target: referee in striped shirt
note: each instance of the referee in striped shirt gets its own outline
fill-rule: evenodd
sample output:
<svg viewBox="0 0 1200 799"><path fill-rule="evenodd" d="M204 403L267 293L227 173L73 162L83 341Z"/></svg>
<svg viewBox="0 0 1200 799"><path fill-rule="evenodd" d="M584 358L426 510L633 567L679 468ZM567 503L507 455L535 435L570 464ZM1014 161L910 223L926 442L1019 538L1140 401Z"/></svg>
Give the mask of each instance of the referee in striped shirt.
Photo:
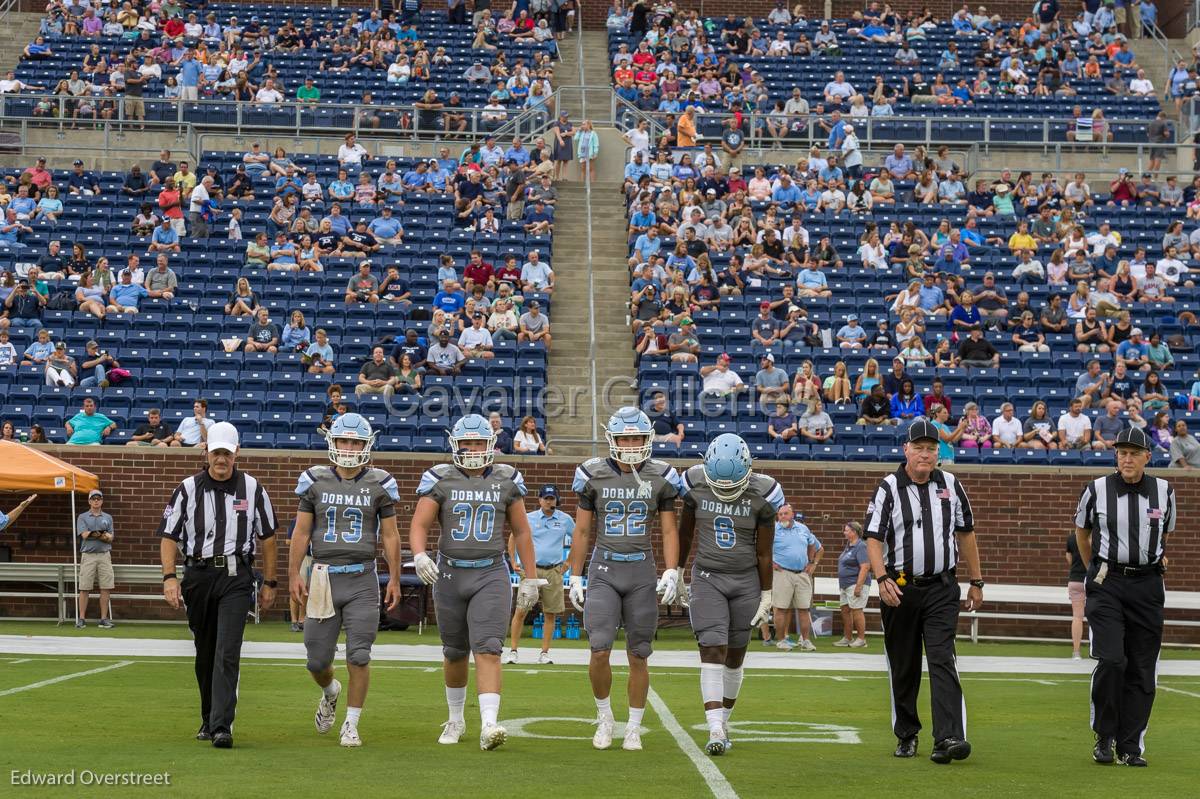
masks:
<svg viewBox="0 0 1200 799"><path fill-rule="evenodd" d="M1176 526L1176 497L1168 481L1144 474L1153 449L1149 437L1140 429L1128 428L1119 433L1115 442L1116 472L1090 481L1082 491L1075 517L1075 532L1081 559L1088 564L1085 611L1091 634L1090 656L1098 661L1091 680L1092 727L1097 737L1092 759L1101 764L1111 764L1115 758L1124 765L1146 766L1142 746L1155 695L1157 663L1162 642L1164 597L1163 562L1165 539Z"/></svg>
<svg viewBox="0 0 1200 799"><path fill-rule="evenodd" d="M915 757L920 724L916 703L922 675L922 642L930 676L934 747L929 758L940 765L967 758L972 748L965 738L966 710L956 666L955 640L961 593L956 571L959 558L966 562L970 585L966 606L969 611L981 607L983 583L970 503L963 485L951 474L937 469L938 431L929 421L919 418L909 426L904 448L906 463L881 480L868 507L864 530L870 562L879 589L885 649L891 688L893 730L898 740L895 757Z"/></svg>
<svg viewBox="0 0 1200 799"><path fill-rule="evenodd" d="M207 434L207 469L187 478L177 487L163 513L159 529L164 598L171 607L178 609L183 599L196 648L195 671L200 693L202 722L196 737L218 748L231 748L241 649L247 614L252 610L255 581L253 571L256 540L262 540L264 581L261 589L260 608L270 608L276 589L276 518L269 498L260 481L236 468L239 435L233 425L223 422L212 425ZM177 552L183 556L186 568L182 583L176 572Z"/></svg>

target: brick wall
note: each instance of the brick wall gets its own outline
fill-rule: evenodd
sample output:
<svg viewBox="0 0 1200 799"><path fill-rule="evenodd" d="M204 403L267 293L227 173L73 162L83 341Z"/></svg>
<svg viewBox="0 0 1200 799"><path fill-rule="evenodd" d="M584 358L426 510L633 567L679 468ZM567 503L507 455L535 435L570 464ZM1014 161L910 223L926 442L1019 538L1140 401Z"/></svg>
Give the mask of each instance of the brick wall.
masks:
<svg viewBox="0 0 1200 799"><path fill-rule="evenodd" d="M1096 471L1045 467L988 469L957 466L973 500L985 579L994 583L1061 585L1065 582L1063 547L1081 485ZM128 563L157 563L158 542L154 534L165 503L178 481L202 467L201 454L189 451L152 452L112 447L79 448L49 447L52 453L99 475L116 528L114 559ZM841 524L848 519L862 519L870 493L888 466L881 464L780 464L760 465L782 483L790 501L806 515L806 521L832 554L840 549ZM70 561L72 555L64 531L70 528L69 503L65 497L46 496L38 501L0 541L12 547L13 561ZM1200 591L1200 539L1195 515L1200 505L1200 478L1172 473L1179 502L1179 526L1170 544L1171 588ZM297 506L292 492L297 474L310 465L326 462L323 453L246 450L239 464L267 484L285 532ZM432 460L418 455L392 454L378 456L375 464L394 473L404 499L397 509L402 533L406 532L418 478ZM519 465L531 490L545 482L556 482L564 494L563 509L573 513L575 500L568 490L576 463L543 458L524 458ZM5 598L0 601L0 616L45 614L48 606ZM834 557L827 557L820 569L820 575L834 576ZM286 562L286 545L282 546L280 574ZM145 615L157 609L142 605L137 613Z"/></svg>

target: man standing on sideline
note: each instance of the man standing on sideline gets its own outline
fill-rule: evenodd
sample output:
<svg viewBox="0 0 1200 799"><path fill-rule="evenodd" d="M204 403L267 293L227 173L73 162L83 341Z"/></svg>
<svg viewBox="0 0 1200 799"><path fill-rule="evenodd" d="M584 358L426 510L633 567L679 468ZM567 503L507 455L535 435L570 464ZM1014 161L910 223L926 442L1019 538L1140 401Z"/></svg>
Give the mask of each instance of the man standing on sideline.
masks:
<svg viewBox="0 0 1200 799"><path fill-rule="evenodd" d="M103 510L103 492L93 489L88 496L89 510L77 517L77 534L80 538L80 558L78 612L75 627L82 630L86 625L86 613L91 592L95 584L99 583L100 593L99 628L109 629L115 626L110 619L110 593L116 584L111 561L111 552L114 530L112 517Z"/></svg>
<svg viewBox="0 0 1200 799"><path fill-rule="evenodd" d="M796 520L794 509L786 504L779 509L774 527L773 562L774 579L772 589L772 599L778 648L785 651L798 647L803 651L815 651L815 645L810 641L812 627L810 610L813 592L813 575L823 550L822 545L807 526ZM789 630L793 609L798 612L800 641L796 643L791 640Z"/></svg>
<svg viewBox="0 0 1200 799"><path fill-rule="evenodd" d="M6 514L0 510L0 531L3 531L13 524L30 504L37 499L38 494L32 494L20 503L11 511Z"/></svg>
<svg viewBox="0 0 1200 799"><path fill-rule="evenodd" d="M893 730L898 740L895 757L914 758L920 726L916 703L922 676L922 643L924 647L930 678L934 746L929 759L940 765L968 758L972 749L966 737L966 709L956 665L955 641L961 592L956 573L959 557L965 562L970 582L966 610L981 607L983 583L970 503L964 487L952 474L936 468L939 434L934 424L919 418L908 428L904 464L881 480L868 507L864 529L871 566L879 588L884 641L892 695Z"/></svg>
<svg viewBox="0 0 1200 799"><path fill-rule="evenodd" d="M268 609L273 603L276 586L276 519L270 498L259 480L235 467L240 440L235 426L222 421L209 428L206 440L206 469L182 480L164 509L159 530L164 599L175 610L184 602L196 649L195 670L200 695L202 723L196 735L197 740L211 740L215 748L232 748L232 729L237 700L241 649L246 618L254 605L255 580L253 572L256 542L262 540L263 559L260 610ZM181 552L187 567L182 584L176 572L176 555Z"/></svg>
<svg viewBox="0 0 1200 799"><path fill-rule="evenodd" d="M1075 515L1076 540L1082 561L1088 566L1086 585L1086 615L1091 633L1090 657L1098 661L1091 680L1091 718L1096 740L1092 759L1102 765L1117 762L1144 768L1143 743L1155 695L1158 659L1162 640L1164 608L1163 561L1166 537L1175 529L1176 501L1174 490L1166 480L1144 474L1154 446L1148 436L1136 427L1122 430L1115 441L1116 472L1091 481L1083 489Z"/></svg>
<svg viewBox="0 0 1200 799"><path fill-rule="evenodd" d="M554 663L549 653L557 616L564 612L564 588L563 583L564 561L564 547L569 547L575 527L574 518L557 508L559 493L555 484L545 484L539 491L539 510L528 514L537 565L537 578L546 580L547 584L539 589L539 598L542 606L543 620L542 648L537 662L544 665ZM524 606L518 601L513 617L510 632L510 648L502 663L518 663L518 645L525 619L532 605ZM516 555L516 539L510 535L508 547L509 560L519 575L523 576L524 569Z"/></svg>
<svg viewBox="0 0 1200 799"><path fill-rule="evenodd" d="M349 694L346 716L340 732L340 744L345 747L361 746L357 726L368 689L371 649L377 635L380 615L379 578L376 569L376 550L381 540L389 574L386 590L387 610L393 610L399 600L400 542L394 511L400 496L395 479L383 469L368 467L375 435L367 419L356 413L343 414L333 421L326 438L332 466L314 466L301 473L295 491L300 501L290 545L289 566L289 593L296 603L306 602L304 633L308 670L322 690L314 721L318 734L326 734L334 724L342 684L334 677L333 663L340 634L345 629ZM313 563L308 581L302 576L301 566L311 544Z"/></svg>

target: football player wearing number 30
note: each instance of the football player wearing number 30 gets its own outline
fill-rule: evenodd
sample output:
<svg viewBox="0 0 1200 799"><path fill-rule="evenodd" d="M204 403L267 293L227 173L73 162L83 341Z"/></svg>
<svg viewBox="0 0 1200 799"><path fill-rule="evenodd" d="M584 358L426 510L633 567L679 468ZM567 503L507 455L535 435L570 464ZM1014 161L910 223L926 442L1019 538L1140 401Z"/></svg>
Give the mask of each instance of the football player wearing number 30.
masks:
<svg viewBox="0 0 1200 799"><path fill-rule="evenodd" d="M525 574L535 576L521 580L517 600L532 606L545 579L537 579L536 561L530 528L523 501L526 491L522 474L512 466L494 463L496 435L485 417L473 413L460 418L448 433L453 463L436 465L424 473L417 488L418 500L410 526L410 544L418 577L432 588L444 658L443 667L449 716L438 743L457 744L465 731L464 711L470 654L474 653L481 722L480 747L492 751L505 742L507 732L498 722L501 685L500 657L510 618L512 593L505 553L505 519L510 527ZM440 528L437 563L426 552L429 533L435 521Z"/></svg>
<svg viewBox="0 0 1200 799"><path fill-rule="evenodd" d="M357 413L347 413L335 419L326 437L332 466L315 466L300 474L295 491L300 500L290 549L289 586L293 601L306 605L304 635L308 670L322 690L314 721L318 733L326 734L333 726L342 685L334 677L333 661L340 632L345 629L349 693L345 720L340 732L340 745L353 748L361 745L357 727L369 685L369 662L379 623L379 581L376 569L376 550L381 539L389 570L386 598L389 611L399 602L400 546L394 507L399 498L396 480L384 470L367 466L375 436L368 421ZM311 539L313 568L307 584L300 568Z"/></svg>
<svg viewBox="0 0 1200 799"><path fill-rule="evenodd" d="M572 488L578 496L574 535L570 552L570 600L582 612L591 650L589 675L598 713L597 728L592 746L606 750L612 743L614 723L610 697L612 684L610 656L618 626L625 624L629 673L628 691L629 713L622 748L628 751L641 750L640 726L649 690L648 660L658 620L658 593L665 605L674 602L679 586L677 521L674 507L679 480L676 470L664 461L651 459L653 428L646 414L634 407L623 407L608 420L606 431L611 457L590 459L577 468ZM661 523L665 571L658 581L650 534L656 515ZM586 596L582 575L594 526L596 542L589 569Z"/></svg>
<svg viewBox="0 0 1200 799"><path fill-rule="evenodd" d="M721 434L709 444L702 463L688 468L682 475L683 507L679 533L681 562L686 562L693 538L697 539L697 552L692 571L690 609L691 624L698 641L701 662L700 683L709 735L705 750L710 756L722 755L731 747L727 724L742 684L744 659L752 629L768 619L771 612L772 562L776 511L785 503L783 490L773 478L751 472L751 454L745 442L735 434Z"/></svg>

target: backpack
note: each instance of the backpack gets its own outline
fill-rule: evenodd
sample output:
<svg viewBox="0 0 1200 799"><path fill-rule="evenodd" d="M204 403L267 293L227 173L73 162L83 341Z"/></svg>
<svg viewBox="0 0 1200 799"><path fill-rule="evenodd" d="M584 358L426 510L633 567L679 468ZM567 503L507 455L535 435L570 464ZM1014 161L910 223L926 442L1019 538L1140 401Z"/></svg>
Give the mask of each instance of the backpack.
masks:
<svg viewBox="0 0 1200 799"><path fill-rule="evenodd" d="M61 290L52 295L48 300L46 306L47 310L62 311L71 311L76 310L77 304L75 300L74 292L70 290Z"/></svg>

